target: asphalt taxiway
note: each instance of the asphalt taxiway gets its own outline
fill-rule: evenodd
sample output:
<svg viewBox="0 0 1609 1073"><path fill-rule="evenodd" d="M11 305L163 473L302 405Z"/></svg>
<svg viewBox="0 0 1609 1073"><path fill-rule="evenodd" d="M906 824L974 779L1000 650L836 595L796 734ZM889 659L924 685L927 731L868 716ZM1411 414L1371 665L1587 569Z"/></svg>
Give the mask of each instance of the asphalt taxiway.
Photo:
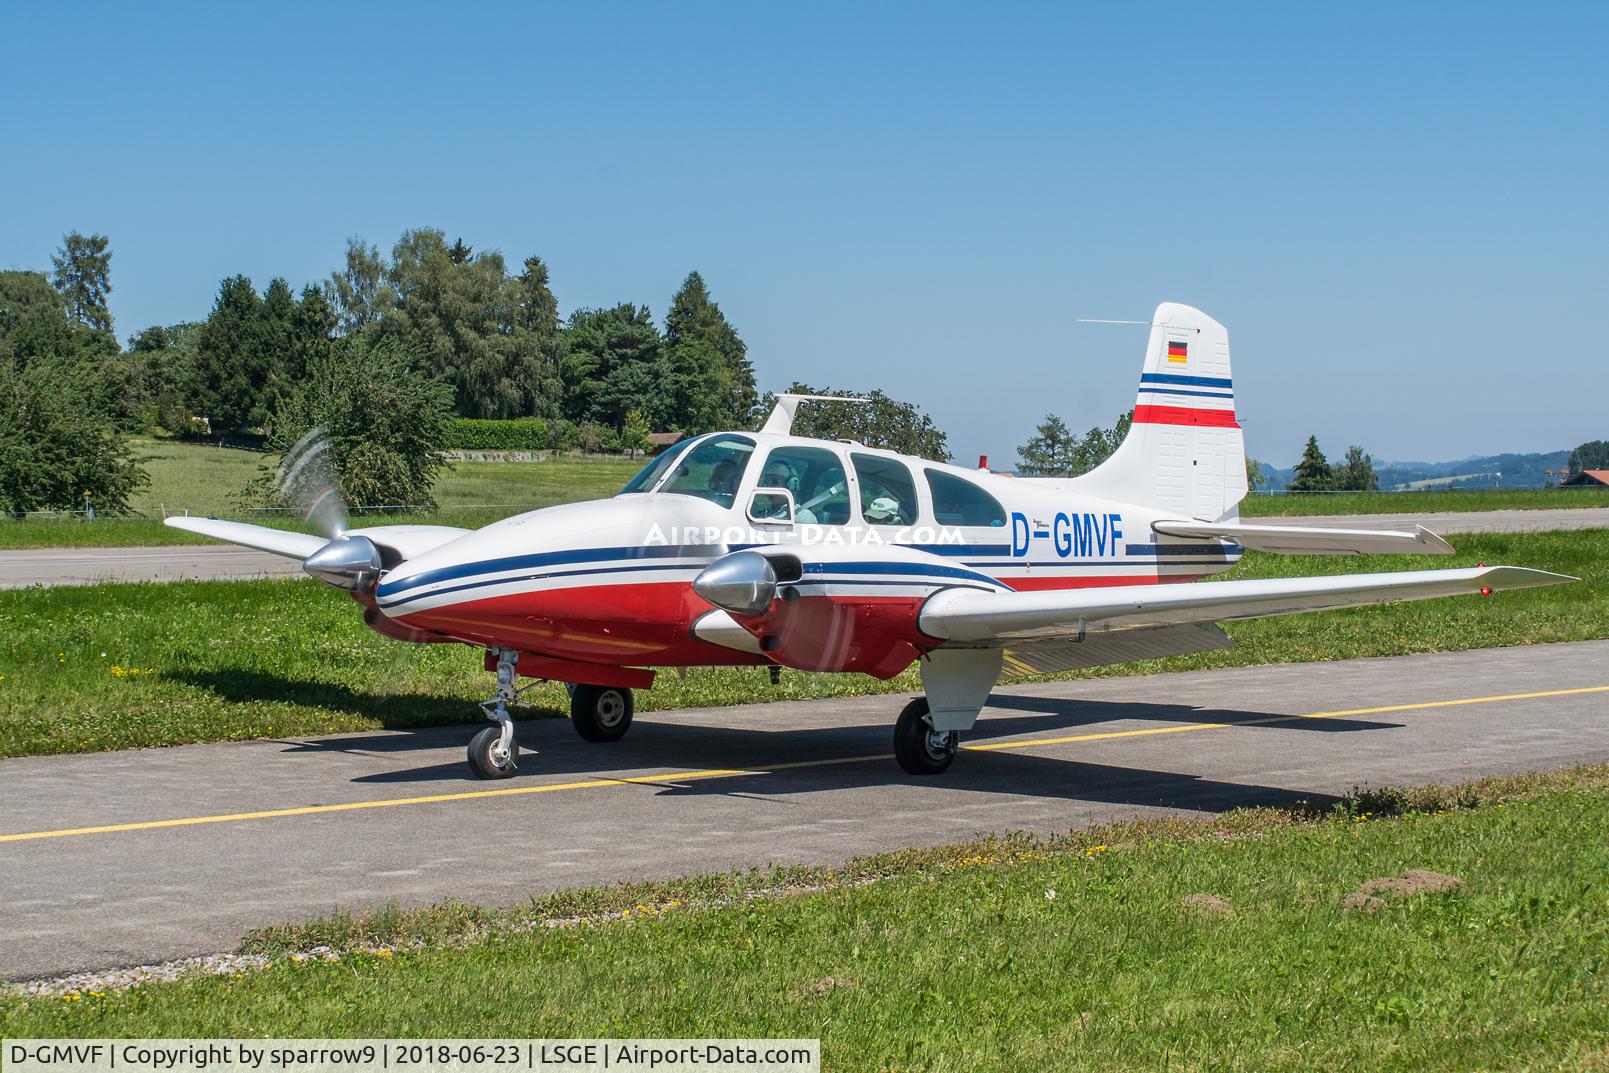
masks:
<svg viewBox="0 0 1609 1073"><path fill-rule="evenodd" d="M1205 812L1340 794L1357 785L1406 785L1609 760L1609 640L1392 658L1207 671L1000 688L948 774L934 778L906 777L890 757L890 726L905 698L897 695L641 714L626 740L602 745L583 743L563 719L520 723L523 753L517 778L489 784L469 778L462 753L473 726L0 761L0 975L20 979L232 949L246 929L347 907L459 900L510 904L551 889L780 863L831 863L866 853L1014 830L1055 831L1136 815Z"/></svg>

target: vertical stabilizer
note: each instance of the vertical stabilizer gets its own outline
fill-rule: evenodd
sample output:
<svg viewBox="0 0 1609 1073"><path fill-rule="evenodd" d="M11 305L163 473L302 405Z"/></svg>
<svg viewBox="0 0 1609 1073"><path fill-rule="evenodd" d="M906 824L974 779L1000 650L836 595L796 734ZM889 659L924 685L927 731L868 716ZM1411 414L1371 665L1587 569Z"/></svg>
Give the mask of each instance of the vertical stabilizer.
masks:
<svg viewBox="0 0 1609 1073"><path fill-rule="evenodd" d="M1179 517L1215 521L1235 517L1238 503L1248 491L1242 433L1236 417L1227 329L1203 312L1182 304L1162 303L1153 317L1132 423L1126 439L1104 464L1066 484L1085 494L1177 512Z"/></svg>

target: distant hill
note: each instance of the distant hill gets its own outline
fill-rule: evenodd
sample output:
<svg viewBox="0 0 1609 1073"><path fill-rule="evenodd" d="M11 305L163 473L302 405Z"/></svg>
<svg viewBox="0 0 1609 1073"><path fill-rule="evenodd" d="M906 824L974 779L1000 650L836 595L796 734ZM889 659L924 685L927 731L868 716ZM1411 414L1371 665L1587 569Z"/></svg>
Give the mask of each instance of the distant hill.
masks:
<svg viewBox="0 0 1609 1073"><path fill-rule="evenodd" d="M1449 462L1384 462L1377 460L1375 464L1382 490L1398 490L1424 488L1538 488L1548 482L1544 470L1564 468L1569 454L1568 449L1552 452L1477 456ZM1262 468L1272 490L1284 489L1294 475L1294 468L1280 469L1264 464Z"/></svg>

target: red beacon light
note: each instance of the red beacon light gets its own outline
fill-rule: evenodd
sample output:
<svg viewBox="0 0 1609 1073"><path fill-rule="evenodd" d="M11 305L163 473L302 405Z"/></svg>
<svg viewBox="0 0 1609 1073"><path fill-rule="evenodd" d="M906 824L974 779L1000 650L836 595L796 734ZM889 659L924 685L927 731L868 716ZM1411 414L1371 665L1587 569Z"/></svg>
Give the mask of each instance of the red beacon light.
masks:
<svg viewBox="0 0 1609 1073"><path fill-rule="evenodd" d="M1492 589L1488 586L1482 586L1479 591L1479 594L1483 596L1490 596L1492 593ZM1483 562L1478 563L1478 568L1485 568L1487 564Z"/></svg>

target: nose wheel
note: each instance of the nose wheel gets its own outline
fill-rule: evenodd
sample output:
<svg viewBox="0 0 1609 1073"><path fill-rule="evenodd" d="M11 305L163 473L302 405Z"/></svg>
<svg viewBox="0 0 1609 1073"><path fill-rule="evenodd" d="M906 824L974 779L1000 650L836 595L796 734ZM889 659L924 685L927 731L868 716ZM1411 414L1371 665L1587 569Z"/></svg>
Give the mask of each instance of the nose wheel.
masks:
<svg viewBox="0 0 1609 1073"><path fill-rule="evenodd" d="M468 761L473 773L480 779L501 779L513 776L517 768L518 743L511 742L505 749L502 743L502 731L500 727L487 727L478 732L468 745Z"/></svg>
<svg viewBox="0 0 1609 1073"><path fill-rule="evenodd" d="M518 746L515 741L514 724L507 706L520 703L517 666L518 652L511 649L498 650L496 670L497 687L494 696L480 705L488 720L496 724L477 733L468 746L467 757L472 772L480 779L502 779L512 777L517 769Z"/></svg>
<svg viewBox="0 0 1609 1073"><path fill-rule="evenodd" d="M920 776L941 774L950 766L958 749L958 731L941 732L935 729L932 722L928 699L920 696L906 705L896 721L894 732L894 748L897 761L907 773Z"/></svg>
<svg viewBox="0 0 1609 1073"><path fill-rule="evenodd" d="M576 685L571 696L571 717L574 728L583 739L592 742L607 742L617 740L624 736L631 724L634 709L632 690L623 687Z"/></svg>

